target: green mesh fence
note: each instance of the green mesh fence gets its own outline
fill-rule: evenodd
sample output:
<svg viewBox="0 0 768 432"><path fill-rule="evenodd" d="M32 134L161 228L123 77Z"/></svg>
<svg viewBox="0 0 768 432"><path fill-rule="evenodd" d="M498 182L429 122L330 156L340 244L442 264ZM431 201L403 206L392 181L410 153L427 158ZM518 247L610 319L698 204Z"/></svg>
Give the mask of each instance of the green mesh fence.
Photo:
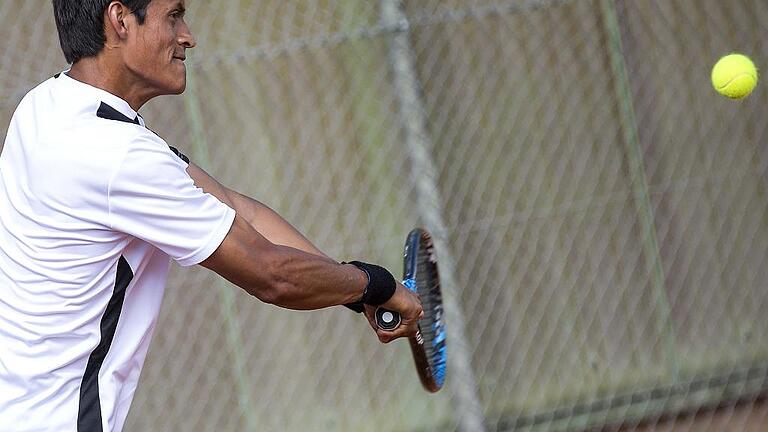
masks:
<svg viewBox="0 0 768 432"><path fill-rule="evenodd" d="M377 261L400 273L402 243L411 226L423 225L434 231L446 260L450 362L446 388L433 396L420 389L406 342L380 345L363 319L341 308L308 313L287 311L264 305L204 269L173 269L158 327L125 430L132 431L573 431L618 428L629 431L765 430L768 413L760 398L768 387L768 142L767 87L762 82L748 99L733 102L715 93L708 80L711 67L720 56L736 50L751 56L759 66L768 64L768 4L763 0L381 0L187 0L188 17L199 45L188 54L188 90L183 96L158 98L141 110L149 126L225 184L271 205L331 256ZM0 0L0 131L5 131L16 104L33 85L67 67L60 52L49 0Z"/></svg>

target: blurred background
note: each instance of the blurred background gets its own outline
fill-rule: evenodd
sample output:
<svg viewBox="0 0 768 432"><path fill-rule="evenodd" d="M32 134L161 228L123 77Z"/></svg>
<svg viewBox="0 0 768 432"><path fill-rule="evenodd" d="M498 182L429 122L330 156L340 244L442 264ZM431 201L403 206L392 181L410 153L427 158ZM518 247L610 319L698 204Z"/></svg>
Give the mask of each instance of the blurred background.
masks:
<svg viewBox="0 0 768 432"><path fill-rule="evenodd" d="M768 119L765 82L743 101L731 101L714 92L708 77L717 58L735 50L751 56L759 67L768 65L768 2L761 0L187 0L188 19L199 45L189 53L187 93L154 100L140 111L150 127L225 184L269 204L333 258L375 261L401 273L403 240L414 225L432 229L439 247L449 335L449 376L442 392L428 395L418 382L406 341L380 345L363 318L343 308L293 313L265 305L202 268L173 268L154 340L125 430L130 431L717 431L768 430L768 409L762 402L768 386ZM67 66L60 51L49 0L0 0L0 131L4 135L15 106L29 89Z"/></svg>

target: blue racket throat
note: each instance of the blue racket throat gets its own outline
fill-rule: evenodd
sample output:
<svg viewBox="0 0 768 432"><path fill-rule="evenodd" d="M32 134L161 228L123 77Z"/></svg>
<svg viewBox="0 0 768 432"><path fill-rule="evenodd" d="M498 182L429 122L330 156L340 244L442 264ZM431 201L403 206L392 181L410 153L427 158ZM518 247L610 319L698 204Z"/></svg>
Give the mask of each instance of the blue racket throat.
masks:
<svg viewBox="0 0 768 432"><path fill-rule="evenodd" d="M407 279L403 280L403 285L407 288L413 292L417 292L416 280L411 278L412 279Z"/></svg>

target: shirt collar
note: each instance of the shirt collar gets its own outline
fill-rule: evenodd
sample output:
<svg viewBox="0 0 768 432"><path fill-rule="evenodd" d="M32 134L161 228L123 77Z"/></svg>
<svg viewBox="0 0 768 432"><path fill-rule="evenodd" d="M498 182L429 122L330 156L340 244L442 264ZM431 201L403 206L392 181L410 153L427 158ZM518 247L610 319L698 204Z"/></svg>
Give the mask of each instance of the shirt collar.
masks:
<svg viewBox="0 0 768 432"><path fill-rule="evenodd" d="M78 91L84 93L91 95L100 101L105 103L130 119L134 119L138 117L141 125L144 126L144 120L136 111L131 108L128 102L117 96L104 90L82 82L73 78L68 75L69 69L59 74L58 78Z"/></svg>

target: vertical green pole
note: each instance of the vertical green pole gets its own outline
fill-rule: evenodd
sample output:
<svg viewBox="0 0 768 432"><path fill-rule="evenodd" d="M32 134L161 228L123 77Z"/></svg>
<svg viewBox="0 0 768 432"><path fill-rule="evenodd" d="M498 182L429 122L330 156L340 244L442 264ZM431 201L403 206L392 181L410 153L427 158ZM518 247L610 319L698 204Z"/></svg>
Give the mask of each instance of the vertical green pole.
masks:
<svg viewBox="0 0 768 432"><path fill-rule="evenodd" d="M220 311L223 318L227 341L232 358L232 372L234 376L237 395L237 399L247 431L256 431L257 427L251 395L251 386L248 374L246 372L246 357L242 349L243 344L241 338L242 333L240 323L236 316L235 305L235 295L231 286L225 283L221 277L215 277L215 288L219 294L219 301ZM191 131L194 162L208 172L211 168L208 145L203 126L204 122L195 85L193 69L189 68L187 72L187 86L184 98L185 111Z"/></svg>
<svg viewBox="0 0 768 432"><path fill-rule="evenodd" d="M620 111L620 125L626 150L633 198L638 210L642 233L642 243L646 264L651 271L652 285L659 321L661 325L671 374L676 383L679 379L680 368L676 347L677 343L671 319L671 308L664 287L664 272L656 232L652 202L649 195L642 153L639 140L637 125L629 82L629 77L623 50L619 23L614 0L601 0L600 5L603 22L608 38L609 54L614 83L614 88Z"/></svg>

